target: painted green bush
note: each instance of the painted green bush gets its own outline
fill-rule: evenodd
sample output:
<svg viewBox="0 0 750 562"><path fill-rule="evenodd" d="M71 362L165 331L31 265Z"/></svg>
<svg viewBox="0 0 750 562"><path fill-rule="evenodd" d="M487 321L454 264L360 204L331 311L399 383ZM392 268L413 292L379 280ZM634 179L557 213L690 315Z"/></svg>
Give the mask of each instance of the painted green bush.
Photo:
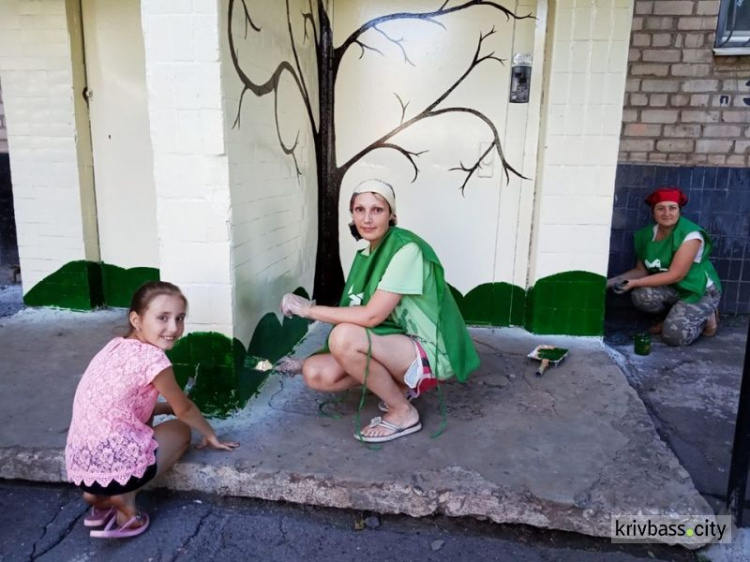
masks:
<svg viewBox="0 0 750 562"><path fill-rule="evenodd" d="M190 396L204 414L214 417L224 417L233 411L243 406L249 396L244 399L239 393L241 371L244 364L245 350L241 342L214 332L196 332L188 335L178 341L173 349L167 352L173 366L178 383L184 388L190 377L195 377L195 383Z"/></svg>
<svg viewBox="0 0 750 562"><path fill-rule="evenodd" d="M197 332L180 339L168 355L173 364L177 380L183 388L191 376L196 378L190 397L207 416L224 417L245 405L267 377L270 372L255 370L259 357L274 362L291 351L307 332L309 321L301 318L285 318L280 323L274 313L270 312L261 319L252 336L248 353L241 342L213 332ZM23 298L27 306L47 306L79 310L90 310L101 306L128 307L133 293L142 283L159 279L159 269L143 267L127 269L109 264L81 260L68 263L35 285ZM294 293L309 298L303 287L298 289Z"/></svg>
<svg viewBox="0 0 750 562"><path fill-rule="evenodd" d="M527 291L525 328L529 331L538 334L557 334L590 336L603 334L604 307L606 280L603 276L583 271L572 271L556 274L539 280Z"/></svg>
<svg viewBox="0 0 750 562"><path fill-rule="evenodd" d="M111 264L101 263L101 274L105 305L109 306L126 308L130 306L130 301L133 294L143 283L150 281L158 281L161 277L158 269L146 267L140 267L125 269Z"/></svg>
<svg viewBox="0 0 750 562"><path fill-rule="evenodd" d="M503 282L483 284L471 290L466 296L462 296L455 288L451 287L453 295L466 322L473 325L487 325L498 326L523 325L525 316L526 294L523 288Z"/></svg>
<svg viewBox="0 0 750 562"><path fill-rule="evenodd" d="M284 318L281 324L274 313L268 313L263 316L255 330L248 348L249 354L274 362L288 353L294 346L307 332L309 321L298 317L290 318Z"/></svg>
<svg viewBox="0 0 750 562"><path fill-rule="evenodd" d="M255 330L248 347L248 354L266 359L273 363L291 351L307 332L310 321L299 317L285 318L280 323L275 313L270 312L262 317ZM293 293L309 299L308 293L300 287Z"/></svg>
<svg viewBox="0 0 750 562"><path fill-rule="evenodd" d="M142 267L127 269L104 263L81 260L68 263L36 284L24 297L25 304L29 306L48 306L78 310L90 310L101 306L128 307L133 293L144 282L159 279L159 269Z"/></svg>
<svg viewBox="0 0 750 562"><path fill-rule="evenodd" d="M190 377L195 377L195 384L190 394L191 398L206 416L223 418L243 407L258 390L272 371L262 371L255 368L260 359L266 359L272 363L290 352L306 333L310 322L301 318L285 318L281 324L273 312L268 312L256 326L247 351L238 339L231 339L221 334L212 332L195 332L179 340L168 355L173 364L178 383L184 388ZM298 287L295 293L307 297L305 290Z"/></svg>
<svg viewBox="0 0 750 562"><path fill-rule="evenodd" d="M24 303L29 306L48 306L78 310L90 310L105 304L101 277L101 269L98 263L81 260L67 263L59 269L42 280L29 290L24 296Z"/></svg>
<svg viewBox="0 0 750 562"><path fill-rule="evenodd" d="M603 331L605 278L599 275L582 271L574 271L553 275L539 280L527 291L507 283L488 283L477 286L464 296L455 287L450 288L465 320L469 325L522 326L534 334L601 335Z"/></svg>

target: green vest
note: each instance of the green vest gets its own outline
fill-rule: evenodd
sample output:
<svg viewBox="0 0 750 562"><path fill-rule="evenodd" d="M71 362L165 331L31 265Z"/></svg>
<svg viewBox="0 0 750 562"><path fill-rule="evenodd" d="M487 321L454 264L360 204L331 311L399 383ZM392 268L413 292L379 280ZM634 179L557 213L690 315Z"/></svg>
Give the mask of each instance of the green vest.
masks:
<svg viewBox="0 0 750 562"><path fill-rule="evenodd" d="M695 303L705 294L708 277L712 280L717 289L721 291L721 284L717 273L708 258L712 249L712 243L708 233L699 226L686 218L680 217L671 234L663 240L653 241L654 225L648 226L636 231L634 236L635 250L638 257L643 263L650 274L668 271L673 257L682 244L689 233L697 231L703 235L704 245L700 263L693 263L685 277L680 281L672 285L678 292L682 301L689 303Z"/></svg>
<svg viewBox="0 0 750 562"><path fill-rule="evenodd" d="M439 305L439 310L430 310L422 307L418 297L415 301L424 314L437 326L435 341L439 341L441 333L453 373L460 382L464 382L470 373L479 366L479 358L457 305L444 279L444 270L433 249L423 240L412 232L392 226L375 249L368 255L363 255L363 250L357 251L342 295L340 306L348 306L350 293L363 294L362 305L367 304L377 289L382 278L395 253L408 243L415 243L420 248L424 260L433 267ZM406 334L405 327L398 324L389 318L371 330L377 335ZM450 378L451 374L435 372L435 376L442 380Z"/></svg>

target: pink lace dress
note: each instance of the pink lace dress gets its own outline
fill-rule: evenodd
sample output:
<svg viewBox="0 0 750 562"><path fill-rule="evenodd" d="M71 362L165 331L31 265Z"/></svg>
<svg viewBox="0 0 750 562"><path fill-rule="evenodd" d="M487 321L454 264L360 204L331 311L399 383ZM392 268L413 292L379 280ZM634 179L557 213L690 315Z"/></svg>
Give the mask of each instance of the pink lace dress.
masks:
<svg viewBox="0 0 750 562"><path fill-rule="evenodd" d="M134 339L114 338L94 357L80 380L74 399L72 419L68 434L66 450L66 465L68 480L78 485L82 483L89 486L95 482L107 487L113 480L123 485L133 476L140 478L148 467L155 463L156 442L153 438L153 429L146 424L153 412L158 393L152 382L155 376L172 365L161 349Z"/></svg>

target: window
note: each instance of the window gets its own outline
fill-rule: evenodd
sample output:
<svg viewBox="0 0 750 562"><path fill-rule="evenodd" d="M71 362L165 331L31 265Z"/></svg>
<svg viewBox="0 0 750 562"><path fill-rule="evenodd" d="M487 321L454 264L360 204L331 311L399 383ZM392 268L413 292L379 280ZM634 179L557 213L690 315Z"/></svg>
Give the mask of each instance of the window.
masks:
<svg viewBox="0 0 750 562"><path fill-rule="evenodd" d="M714 50L716 54L736 55L741 54L750 54L750 0L721 0Z"/></svg>

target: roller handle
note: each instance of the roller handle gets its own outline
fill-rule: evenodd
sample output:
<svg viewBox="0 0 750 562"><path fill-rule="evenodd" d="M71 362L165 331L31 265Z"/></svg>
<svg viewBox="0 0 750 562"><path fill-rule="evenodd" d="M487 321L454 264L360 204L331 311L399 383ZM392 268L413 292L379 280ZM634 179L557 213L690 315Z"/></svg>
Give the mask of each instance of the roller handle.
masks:
<svg viewBox="0 0 750 562"><path fill-rule="evenodd" d="M542 360L539 367L536 372L536 375L540 377L542 376L549 365L549 359L542 359Z"/></svg>

